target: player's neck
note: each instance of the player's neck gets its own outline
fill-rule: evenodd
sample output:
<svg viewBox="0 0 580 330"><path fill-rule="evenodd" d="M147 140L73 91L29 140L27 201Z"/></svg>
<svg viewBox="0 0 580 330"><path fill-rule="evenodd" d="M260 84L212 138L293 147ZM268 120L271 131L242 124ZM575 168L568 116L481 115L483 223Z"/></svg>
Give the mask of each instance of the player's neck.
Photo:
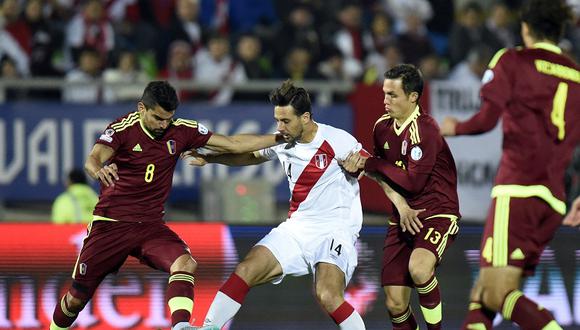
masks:
<svg viewBox="0 0 580 330"><path fill-rule="evenodd" d="M313 141L318 129L318 125L313 121L312 121L306 125L304 129L303 133L301 137L298 141L300 143L309 143Z"/></svg>
<svg viewBox="0 0 580 330"><path fill-rule="evenodd" d="M398 127L402 126L413 113L417 106L416 104L412 104L412 106L403 114L398 118L395 118L394 117L396 126Z"/></svg>

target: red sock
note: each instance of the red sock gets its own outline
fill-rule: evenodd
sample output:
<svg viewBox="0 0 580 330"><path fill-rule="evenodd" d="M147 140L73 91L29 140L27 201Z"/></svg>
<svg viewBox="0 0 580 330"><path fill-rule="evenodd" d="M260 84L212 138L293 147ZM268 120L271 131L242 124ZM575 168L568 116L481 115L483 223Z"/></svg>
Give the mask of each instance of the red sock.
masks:
<svg viewBox="0 0 580 330"><path fill-rule="evenodd" d="M502 306L502 314L505 319L513 321L523 329L542 329L551 322L555 321L551 313L528 298L519 290L514 290L507 294Z"/></svg>
<svg viewBox="0 0 580 330"><path fill-rule="evenodd" d="M471 302L469 305L469 310L467 315L461 328L463 330L470 329L469 325L477 325L483 325L485 330L491 330L493 325L493 319L495 318L496 312L489 310L483 306L478 302Z"/></svg>
<svg viewBox="0 0 580 330"><path fill-rule="evenodd" d="M354 312L354 308L349 303L345 301L333 312L329 314L336 324L338 325L340 324L345 320Z"/></svg>
<svg viewBox="0 0 580 330"><path fill-rule="evenodd" d="M426 321L427 329L430 330L440 330L441 328L442 315L441 306L441 297L437 279L434 274L429 280L422 284L415 284L415 286L419 295L419 301L423 315Z"/></svg>
<svg viewBox="0 0 580 330"><path fill-rule="evenodd" d="M194 286L194 277L192 273L184 272L175 272L169 277L167 291L167 301L171 314L171 321L173 326L180 322L189 322L193 308Z"/></svg>
<svg viewBox="0 0 580 330"><path fill-rule="evenodd" d="M417 323L409 306L408 306L405 312L397 315L390 314L391 320L393 326L393 330L417 330Z"/></svg>
<svg viewBox="0 0 580 330"><path fill-rule="evenodd" d="M240 304L242 304L245 297L250 289L247 283L240 277L236 274L232 273L226 282L221 286L220 291Z"/></svg>
<svg viewBox="0 0 580 330"><path fill-rule="evenodd" d="M61 299L59 303L55 307L53 315L53 323L59 327L63 328L67 328L71 326L76 319L78 315L73 313L69 311L69 308L66 299L66 293Z"/></svg>

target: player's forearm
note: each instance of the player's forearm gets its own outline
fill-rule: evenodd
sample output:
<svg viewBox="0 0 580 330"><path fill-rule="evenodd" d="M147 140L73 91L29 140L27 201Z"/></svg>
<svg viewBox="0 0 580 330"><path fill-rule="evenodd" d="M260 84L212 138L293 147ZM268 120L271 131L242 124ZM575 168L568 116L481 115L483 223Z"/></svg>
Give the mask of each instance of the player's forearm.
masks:
<svg viewBox="0 0 580 330"><path fill-rule="evenodd" d="M376 157L372 157L367 159L364 170L370 173L379 173L395 184L406 192L413 194L417 193L422 190L426 183L427 177L426 175L417 175L411 176L411 173L410 173L392 165L381 159Z"/></svg>
<svg viewBox="0 0 580 330"><path fill-rule="evenodd" d="M397 210L401 210L404 208L408 208L409 206L405 198L393 189L389 184L384 181L379 179L377 182L381 187L388 198L395 206Z"/></svg>
<svg viewBox="0 0 580 330"><path fill-rule="evenodd" d="M487 132L491 130L496 126L501 114L500 106L495 105L491 102L484 100L483 101L479 112L466 121L458 123L455 129L457 135L474 135L483 133Z"/></svg>
<svg viewBox="0 0 580 330"><path fill-rule="evenodd" d="M96 173L102 168L102 163L95 157L91 155L89 155L86 161L84 166L85 170L86 173L94 179L98 179L98 177Z"/></svg>
<svg viewBox="0 0 580 330"><path fill-rule="evenodd" d="M214 163L226 165L231 166L242 166L260 164L265 160L256 157L252 151L247 153L239 154L225 154L207 155L203 158L209 163Z"/></svg>
<svg viewBox="0 0 580 330"><path fill-rule="evenodd" d="M233 143L231 147L225 149L224 151L228 153L240 154L259 150L274 146L284 141L281 136L276 134L261 135L243 134L238 134L230 137Z"/></svg>

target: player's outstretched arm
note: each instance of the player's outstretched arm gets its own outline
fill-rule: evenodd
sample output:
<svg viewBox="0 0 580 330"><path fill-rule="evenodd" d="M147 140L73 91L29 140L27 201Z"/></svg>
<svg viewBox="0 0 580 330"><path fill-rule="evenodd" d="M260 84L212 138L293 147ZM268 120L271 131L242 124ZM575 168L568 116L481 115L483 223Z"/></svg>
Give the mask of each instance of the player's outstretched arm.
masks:
<svg viewBox="0 0 580 330"><path fill-rule="evenodd" d="M239 166L254 165L262 163L268 160L268 159L260 155L259 151L240 154L201 154L194 150L191 150L184 153L182 156L191 166L203 166L208 163L216 163L231 166Z"/></svg>
<svg viewBox="0 0 580 330"><path fill-rule="evenodd" d="M85 163L85 170L92 178L100 181L107 186L114 185L114 182L119 179L117 172L118 170L116 164L112 164L102 165L106 162L114 155L114 148L97 143L93 147Z"/></svg>
<svg viewBox="0 0 580 330"><path fill-rule="evenodd" d="M366 176L376 181L383 190L386 195L396 207L400 217L400 225L403 231L403 232L408 231L414 235L419 232L423 226L418 216L422 212L426 210L424 209L415 210L411 208L404 197L397 192L376 173L365 173Z"/></svg>
<svg viewBox="0 0 580 330"><path fill-rule="evenodd" d="M580 196L578 196L574 201L568 213L564 219L563 224L566 225L575 227L580 225Z"/></svg>
<svg viewBox="0 0 580 330"><path fill-rule="evenodd" d="M247 134L241 134L230 136L226 136L218 134L213 134L206 143L205 148L222 153L229 153L238 154L251 152L277 145L284 142L282 135L278 134L259 135Z"/></svg>

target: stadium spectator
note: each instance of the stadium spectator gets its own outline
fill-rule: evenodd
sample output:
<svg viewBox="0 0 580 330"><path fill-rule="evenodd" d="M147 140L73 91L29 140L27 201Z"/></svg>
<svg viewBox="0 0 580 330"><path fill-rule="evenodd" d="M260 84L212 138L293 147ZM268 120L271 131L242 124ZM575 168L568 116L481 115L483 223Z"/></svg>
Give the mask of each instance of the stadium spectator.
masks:
<svg viewBox="0 0 580 330"><path fill-rule="evenodd" d="M337 49L333 48L327 52L325 59L318 64L318 73L327 80L342 81L354 81L358 79L363 72L362 66L359 62L351 61L345 61L342 53Z"/></svg>
<svg viewBox="0 0 580 330"><path fill-rule="evenodd" d="M248 79L267 79L272 77L272 70L273 72L272 64L269 58L262 54L262 44L260 39L254 34L247 33L240 36L237 42L236 50L237 60L243 67L245 75Z"/></svg>
<svg viewBox="0 0 580 330"><path fill-rule="evenodd" d="M353 61L362 66L362 64L369 50L372 50L364 47L372 47L372 38L368 32L364 28L362 21L362 8L355 2L347 2L340 10L337 16L340 25L339 29L335 33L333 38L335 47L341 51L345 62ZM370 42L365 42L366 38Z"/></svg>
<svg viewBox="0 0 580 330"><path fill-rule="evenodd" d="M415 17L415 21L411 23L414 25L418 25L418 27L412 27L412 29L418 29L418 32L426 35L427 31L425 24L433 15L433 9L430 2L426 0L385 0L385 2L387 13L393 16L395 20L395 30L397 34L401 34L405 33L410 29L408 17L411 15Z"/></svg>
<svg viewBox="0 0 580 330"><path fill-rule="evenodd" d="M384 81L383 74L396 65L403 63L403 56L396 42L391 42L385 46L381 53L374 52L368 55L365 61L365 71L363 81L368 84Z"/></svg>
<svg viewBox="0 0 580 330"><path fill-rule="evenodd" d="M419 17L413 13L406 16L406 30L397 36L397 43L405 62L418 66L422 58L435 52L430 40Z"/></svg>
<svg viewBox="0 0 580 330"><path fill-rule="evenodd" d="M169 80L189 80L193 79L194 72L192 52L190 44L185 41L180 40L176 40L169 46L169 54L167 58L167 65L160 72L160 77ZM177 89L180 101L184 102L192 99L196 94L190 89L178 87Z"/></svg>
<svg viewBox="0 0 580 330"><path fill-rule="evenodd" d="M20 19L21 8L18 0L5 0L0 6L0 55L7 55L15 65L20 76L24 77L29 75L30 71L30 32L24 20Z"/></svg>
<svg viewBox="0 0 580 330"><path fill-rule="evenodd" d="M496 51L502 48L502 44L488 28L484 25L484 11L480 4L472 1L464 5L459 14L459 18L454 24L452 28L449 40L449 53L451 66L454 66L466 58L469 50L478 45L483 44L487 45Z"/></svg>
<svg viewBox="0 0 580 330"><path fill-rule="evenodd" d="M561 53L557 45L571 12L562 0L529 0L524 7L521 16L521 34L526 47L499 51L494 57L484 75L481 93L482 104L479 112L463 123L450 116L442 121L441 132L447 136L481 134L494 128L501 116L503 132L502 156L491 195L493 199L488 214L481 242L480 267L479 276L471 292L469 312L461 329L491 329L496 312L524 329L561 329L549 311L535 303L519 290L522 278L533 274L544 249L554 236L566 212L564 176L574 150L580 142L580 91L579 66Z"/></svg>
<svg viewBox="0 0 580 330"><path fill-rule="evenodd" d="M487 28L501 44L502 47L513 47L516 43L516 28L513 23L512 18L513 15L506 4L498 1L492 4L489 15L485 23Z"/></svg>
<svg viewBox="0 0 580 330"><path fill-rule="evenodd" d="M440 291L435 271L446 251L454 240L458 232L459 204L457 193L457 173L453 157L447 144L440 134L438 126L432 117L422 111L418 103L423 90L423 81L420 73L413 65L403 64L395 67L385 73L383 87L386 114L379 118L375 124L373 134L375 155L368 157L353 152L343 165L350 173L363 170L379 183L396 207L384 244L381 281L386 297L386 304L394 329L418 329L417 323L410 308L410 295L413 288L417 290L422 313L429 330L442 330L442 305ZM407 198L409 207L422 213L407 216L408 208L401 210L396 198L390 197L394 189Z"/></svg>
<svg viewBox="0 0 580 330"><path fill-rule="evenodd" d="M54 27L43 15L42 8L43 0L30 0L26 2L24 13L24 20L30 32L30 37L29 41L30 49L30 71L32 76L54 77L63 76L63 73L54 66L53 62L56 52L58 52L62 46L62 36Z"/></svg>
<svg viewBox="0 0 580 330"><path fill-rule="evenodd" d="M104 93L104 103L126 102L138 98L142 92L142 88L139 84L145 84L148 79L147 74L140 69L135 52L127 51L123 51L118 55L117 66L118 67L106 69L103 73L103 80L105 84ZM108 86L107 83L113 84Z"/></svg>
<svg viewBox="0 0 580 330"><path fill-rule="evenodd" d="M236 315L250 289L269 282L276 284L282 282L285 276L301 276L314 273L314 290L319 303L341 329L358 330L366 329L362 318L344 298L344 291L357 265L357 250L355 245L362 223L362 213L357 179L345 173L337 162L353 150L360 150L360 145L355 138L345 131L313 121L310 97L304 89L295 87L290 81L286 81L269 95L274 108L274 115L279 133L283 135L287 143L252 153L239 154L201 155L194 152L190 165L202 165L216 163L234 166L253 165L276 159L280 161L287 176L292 196L287 220L275 228L254 246L217 293L205 318L204 325L221 328Z"/></svg>
<svg viewBox="0 0 580 330"><path fill-rule="evenodd" d="M449 81L456 82L463 84L474 84L479 85L490 61L494 54L492 49L485 45L478 45L469 51L467 58L456 65L449 74L447 78Z"/></svg>
<svg viewBox="0 0 580 330"><path fill-rule="evenodd" d="M234 93L234 91L231 85L241 83L247 80L244 70L243 65L235 60L235 58L231 55L229 41L226 36L219 34L212 34L208 41L207 47L200 50L194 55L194 80L199 83L212 84L220 86L209 94L210 103L217 105L222 105L230 103Z"/></svg>
<svg viewBox="0 0 580 330"><path fill-rule="evenodd" d="M67 26L66 31L66 46L70 52L72 63L78 63L82 50L88 48L92 48L96 50L105 64L115 46L114 33L112 25L107 17L103 3L99 0L87 0L82 7L82 11L76 14Z"/></svg>
<svg viewBox="0 0 580 330"><path fill-rule="evenodd" d="M68 174L65 184L66 190L58 196L53 203L51 217L53 223L58 224L85 223L91 222L94 208L98 200L98 196L92 188L87 182L86 176L83 170L79 169L73 169Z"/></svg>
<svg viewBox="0 0 580 330"><path fill-rule="evenodd" d="M86 48L80 51L78 68L72 70L67 73L65 79L67 83L63 88L62 94L63 102L76 103L100 103L102 96L102 91L99 83L103 63L100 52L92 48Z"/></svg>
<svg viewBox="0 0 580 330"><path fill-rule="evenodd" d="M287 52L284 63L283 70L279 75L279 77L289 77L295 81L302 81L310 79L320 79L320 76L317 71L312 62L312 58L307 48L296 46Z"/></svg>
<svg viewBox="0 0 580 330"><path fill-rule="evenodd" d="M141 263L170 274L166 294L171 317L172 330L184 330L195 329L189 323L193 305L194 275L197 265L186 243L163 222L164 206L172 185L173 173L181 153L190 148L204 147L215 152L245 153L276 145L283 140L280 135L247 135L225 136L211 133L207 128L193 120L173 119L179 103L175 90L166 81L155 81L148 84L141 99L137 104L137 111L129 113L108 125L93 147L85 162L85 169L92 178L100 181L101 188L98 202L93 213L92 221L73 270L73 281L67 292L56 305L50 330L68 329L89 301L104 278L111 273L116 272L129 256L139 259Z"/></svg>

